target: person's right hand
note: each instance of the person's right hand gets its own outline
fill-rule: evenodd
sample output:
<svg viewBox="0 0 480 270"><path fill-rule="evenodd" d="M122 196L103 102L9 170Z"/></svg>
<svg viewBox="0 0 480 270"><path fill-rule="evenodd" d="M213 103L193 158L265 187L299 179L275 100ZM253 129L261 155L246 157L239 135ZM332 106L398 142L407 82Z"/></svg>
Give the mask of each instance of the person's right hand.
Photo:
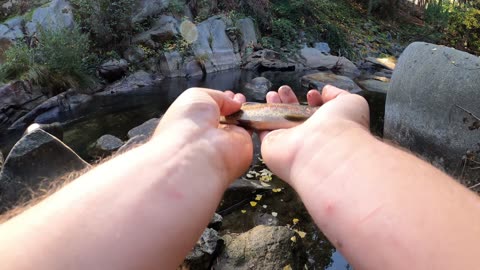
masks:
<svg viewBox="0 0 480 270"><path fill-rule="evenodd" d="M360 134L369 134L369 108L366 100L362 97L337 88L332 86L326 86L321 94L315 90L310 91L307 96L310 105L322 105L320 109L308 120L303 124L294 128L274 131L263 136L262 149L263 158L267 165L274 173L297 189L299 185L305 184L305 175L311 175L305 170L316 170L319 178L313 181L319 181L333 173L337 167L342 165L343 161L355 152L356 144L361 144ZM280 89L278 93L268 93L267 98L268 103L297 103L296 97L290 89ZM315 185L319 183L311 183Z"/></svg>

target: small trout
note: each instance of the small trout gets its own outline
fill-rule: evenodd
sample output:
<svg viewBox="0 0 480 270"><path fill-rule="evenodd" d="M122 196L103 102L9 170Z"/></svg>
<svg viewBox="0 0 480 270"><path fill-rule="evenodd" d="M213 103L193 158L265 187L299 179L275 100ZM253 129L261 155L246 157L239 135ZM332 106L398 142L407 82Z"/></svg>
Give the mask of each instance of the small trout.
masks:
<svg viewBox="0 0 480 270"><path fill-rule="evenodd" d="M302 105L288 104L280 104L272 103L268 104L256 103L244 103L241 108L241 110L229 116L221 117L220 123L240 126L246 128L260 131L267 130L285 129L294 127L304 122L315 113L318 107L314 107Z"/></svg>

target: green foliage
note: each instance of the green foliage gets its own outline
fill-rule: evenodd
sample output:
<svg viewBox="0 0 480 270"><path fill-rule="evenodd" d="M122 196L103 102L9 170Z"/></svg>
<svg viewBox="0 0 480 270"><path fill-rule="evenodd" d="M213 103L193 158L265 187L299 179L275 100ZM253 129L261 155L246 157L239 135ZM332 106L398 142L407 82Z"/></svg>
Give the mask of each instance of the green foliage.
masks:
<svg viewBox="0 0 480 270"><path fill-rule="evenodd" d="M446 30L447 32L447 38L450 45L455 47L473 52L479 54L480 52L480 9L472 7L460 7L456 6L451 12L449 18L449 24Z"/></svg>
<svg viewBox="0 0 480 270"><path fill-rule="evenodd" d="M181 0L170 0L170 2L168 8L168 9L170 12L178 14L183 13L185 5L185 1Z"/></svg>
<svg viewBox="0 0 480 270"><path fill-rule="evenodd" d="M102 50L107 51L121 47L134 33L135 27L132 21L135 2L134 0L99 0L95 1L87 0L73 0L71 1L75 8L75 17L80 23L84 31L89 33L96 47Z"/></svg>
<svg viewBox="0 0 480 270"><path fill-rule="evenodd" d="M296 39L298 35L298 31L294 24L294 23L287 19L281 18L277 18L279 19L274 19L272 23L272 36L282 41L283 44L287 44L290 43Z"/></svg>
<svg viewBox="0 0 480 270"><path fill-rule="evenodd" d="M434 0L428 4L425 10L425 22L435 28L439 29L443 29L448 26L449 20L449 3L445 4L441 4L445 1L440 0L436 1Z"/></svg>
<svg viewBox="0 0 480 270"><path fill-rule="evenodd" d="M90 42L87 35L81 33L76 27L73 31L67 29L52 31L41 30L39 36L40 38L37 47L31 48L20 42L6 51L6 61L0 68L0 81L6 82L6 81L18 79L30 81L35 85L51 88L53 92L60 92L72 87L84 87L89 85L92 81L91 77L88 71L89 49Z"/></svg>

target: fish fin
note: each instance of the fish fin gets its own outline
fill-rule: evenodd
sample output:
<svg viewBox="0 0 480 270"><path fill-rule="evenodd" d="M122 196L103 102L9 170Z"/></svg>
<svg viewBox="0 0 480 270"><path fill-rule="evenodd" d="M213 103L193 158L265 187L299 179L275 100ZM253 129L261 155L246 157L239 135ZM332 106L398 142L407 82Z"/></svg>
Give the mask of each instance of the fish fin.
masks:
<svg viewBox="0 0 480 270"><path fill-rule="evenodd" d="M258 105L263 103L253 102L246 102L241 105Z"/></svg>
<svg viewBox="0 0 480 270"><path fill-rule="evenodd" d="M307 117L302 115L296 114L288 114L284 116L285 119L289 121L296 122L303 122L307 120L309 118Z"/></svg>

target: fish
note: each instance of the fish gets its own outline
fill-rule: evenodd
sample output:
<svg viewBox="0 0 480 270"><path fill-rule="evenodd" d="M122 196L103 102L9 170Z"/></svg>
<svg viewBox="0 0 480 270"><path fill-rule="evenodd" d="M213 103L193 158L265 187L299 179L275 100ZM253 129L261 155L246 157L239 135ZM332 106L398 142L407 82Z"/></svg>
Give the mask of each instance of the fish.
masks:
<svg viewBox="0 0 480 270"><path fill-rule="evenodd" d="M247 129L261 131L292 128L301 124L313 115L319 107L315 107L295 104L275 103L267 103L269 104L248 102L242 105L240 111L230 115L219 118L221 124L235 125L243 127Z"/></svg>

